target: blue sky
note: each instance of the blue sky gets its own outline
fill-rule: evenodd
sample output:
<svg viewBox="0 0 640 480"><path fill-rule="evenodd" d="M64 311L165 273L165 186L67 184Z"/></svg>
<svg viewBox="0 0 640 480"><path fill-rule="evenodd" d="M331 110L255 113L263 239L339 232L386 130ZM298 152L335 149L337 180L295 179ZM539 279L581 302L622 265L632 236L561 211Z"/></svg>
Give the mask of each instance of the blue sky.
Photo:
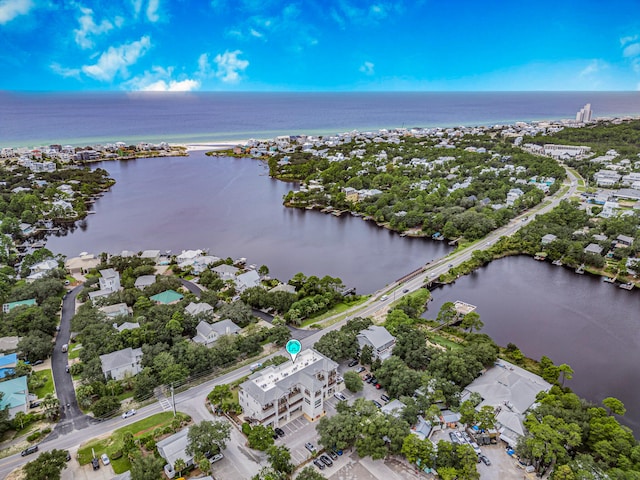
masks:
<svg viewBox="0 0 640 480"><path fill-rule="evenodd" d="M29 91L170 90L235 91L375 91L640 90L640 0L540 0L533 2L498 0L377 0L371 1L347 0L0 0L0 89Z"/></svg>

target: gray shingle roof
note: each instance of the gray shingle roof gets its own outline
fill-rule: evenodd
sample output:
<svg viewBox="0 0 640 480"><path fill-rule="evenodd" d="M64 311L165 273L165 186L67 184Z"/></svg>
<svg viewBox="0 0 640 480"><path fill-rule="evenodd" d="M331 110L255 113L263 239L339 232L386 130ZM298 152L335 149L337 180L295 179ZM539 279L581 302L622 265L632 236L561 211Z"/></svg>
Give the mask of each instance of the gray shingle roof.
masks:
<svg viewBox="0 0 640 480"><path fill-rule="evenodd" d="M372 325L366 329L361 331L358 335L366 338L376 350L384 347L391 342L392 342L396 339L385 328L380 326Z"/></svg>
<svg viewBox="0 0 640 480"><path fill-rule="evenodd" d="M108 354L100 355L100 360L102 365L102 369L105 374L109 371L136 363L136 358L142 355L142 348L133 349L129 347Z"/></svg>

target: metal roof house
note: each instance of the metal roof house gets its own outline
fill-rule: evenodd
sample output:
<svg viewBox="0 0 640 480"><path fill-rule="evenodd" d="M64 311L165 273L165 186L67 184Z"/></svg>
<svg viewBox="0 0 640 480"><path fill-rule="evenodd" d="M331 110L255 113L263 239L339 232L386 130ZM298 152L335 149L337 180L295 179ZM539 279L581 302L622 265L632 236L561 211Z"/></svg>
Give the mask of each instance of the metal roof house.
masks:
<svg viewBox="0 0 640 480"><path fill-rule="evenodd" d="M374 358L384 360L391 356L393 348L395 345L395 337L388 332L384 327L373 325L361 331L357 336L359 347L361 350L365 345L369 345L372 349Z"/></svg>
<svg viewBox="0 0 640 480"><path fill-rule="evenodd" d="M142 370L141 362L143 355L141 348L133 349L129 347L108 354L100 355L101 367L104 374L107 379L111 378L117 380L121 380L128 376L134 376Z"/></svg>

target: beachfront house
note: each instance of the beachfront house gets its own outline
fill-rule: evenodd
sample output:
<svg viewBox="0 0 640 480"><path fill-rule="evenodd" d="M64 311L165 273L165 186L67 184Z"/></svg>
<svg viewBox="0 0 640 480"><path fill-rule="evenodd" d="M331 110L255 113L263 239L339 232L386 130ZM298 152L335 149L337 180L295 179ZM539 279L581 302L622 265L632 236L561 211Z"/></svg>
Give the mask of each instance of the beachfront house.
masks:
<svg viewBox="0 0 640 480"><path fill-rule="evenodd" d="M238 292L242 292L249 288L256 287L261 285L259 276L258 272L254 270L247 271L249 272L241 274L236 277L236 285Z"/></svg>
<svg viewBox="0 0 640 480"><path fill-rule="evenodd" d="M217 273L222 280L233 280L237 274L239 270L238 268L230 265L225 264L221 264L211 269L213 272Z"/></svg>

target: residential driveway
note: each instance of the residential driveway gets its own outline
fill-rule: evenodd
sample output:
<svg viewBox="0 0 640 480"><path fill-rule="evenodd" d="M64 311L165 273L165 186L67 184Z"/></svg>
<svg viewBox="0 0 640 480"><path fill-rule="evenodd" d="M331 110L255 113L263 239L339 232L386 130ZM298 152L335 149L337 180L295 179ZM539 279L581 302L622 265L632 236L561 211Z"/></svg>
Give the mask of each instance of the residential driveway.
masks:
<svg viewBox="0 0 640 480"><path fill-rule="evenodd" d="M115 475L111 465L105 466L100 462L100 469L94 471L90 463L89 465L81 466L76 459L77 452L77 448L69 449L72 459L67 464L67 468L64 469L61 474L61 480L109 480Z"/></svg>

